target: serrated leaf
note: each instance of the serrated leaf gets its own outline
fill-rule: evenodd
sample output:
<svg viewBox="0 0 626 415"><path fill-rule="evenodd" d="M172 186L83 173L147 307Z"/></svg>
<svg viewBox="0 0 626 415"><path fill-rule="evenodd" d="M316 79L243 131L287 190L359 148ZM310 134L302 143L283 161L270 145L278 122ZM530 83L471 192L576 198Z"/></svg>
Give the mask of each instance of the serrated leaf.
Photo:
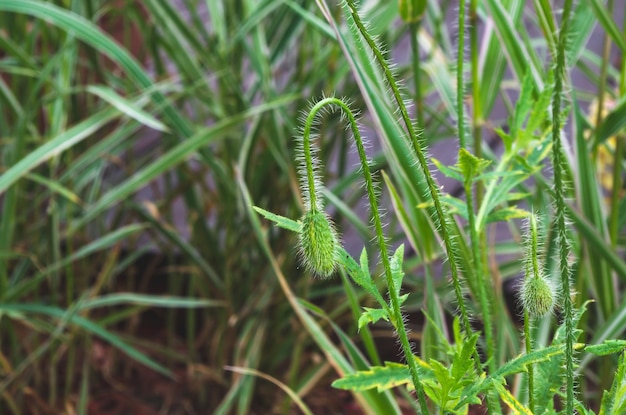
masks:
<svg viewBox="0 0 626 415"><path fill-rule="evenodd" d="M373 281L367 267L365 270L360 266L356 262L344 248L340 248L339 251L338 263L343 267L354 282L366 290L371 295L372 295L381 306L381 307L386 308L387 306L386 302L378 290L378 288Z"/></svg>
<svg viewBox="0 0 626 415"><path fill-rule="evenodd" d="M366 325L371 323L375 323L382 319L389 322L389 313L387 309L376 309L372 308L364 307L364 311L359 318L358 323L358 329L360 329Z"/></svg>
<svg viewBox="0 0 626 415"><path fill-rule="evenodd" d="M375 366L365 371L359 371L355 373L346 375L342 378L337 380L332 383L333 387L346 390L359 391L367 390L375 388L380 392L402 385L411 385L411 377L407 366L402 364L386 362L384 366Z"/></svg>
<svg viewBox="0 0 626 415"><path fill-rule="evenodd" d="M601 402L601 406L599 411L599 415L620 415L626 413L626 355L622 354L619 359L617 369L610 391L604 391Z"/></svg>
<svg viewBox="0 0 626 415"><path fill-rule="evenodd" d="M482 172L491 162L487 160L476 157L464 148L459 149L458 159L457 166L461 172L464 178L465 183L471 182L475 177L479 176Z"/></svg>
<svg viewBox="0 0 626 415"><path fill-rule="evenodd" d="M497 381L494 386L503 402L511 409L513 414L528 415L533 415L531 411L518 401L509 391L506 387Z"/></svg>
<svg viewBox="0 0 626 415"><path fill-rule="evenodd" d="M475 333L463 343L460 353L455 353L451 369L452 377L459 383L474 363L473 356L478 339L478 334Z"/></svg>
<svg viewBox="0 0 626 415"><path fill-rule="evenodd" d="M550 346L542 349L536 350L528 354L523 354L509 361L499 368L493 375L494 378L504 377L519 373L526 372L529 365L549 360L551 357L563 354L564 350L562 345L556 345L554 346Z"/></svg>
<svg viewBox="0 0 626 415"><path fill-rule="evenodd" d="M495 211L488 215L486 219L486 223L491 223L503 221L504 222L514 219L524 218L528 216L528 212L526 210L520 209L516 207L506 207Z"/></svg>
<svg viewBox="0 0 626 415"><path fill-rule="evenodd" d="M401 295L398 297L399 303L399 305L401 305L408 299L409 295L409 293Z"/></svg>
<svg viewBox="0 0 626 415"><path fill-rule="evenodd" d="M273 222L278 226L285 229L298 233L301 231L301 223L285 217L270 212L258 207L254 206L253 205L253 209L267 219Z"/></svg>
<svg viewBox="0 0 626 415"><path fill-rule="evenodd" d="M432 162L438 170L445 176L456 180L462 183L464 179L462 174L457 170L447 166L443 165L438 159L432 158L431 159Z"/></svg>
<svg viewBox="0 0 626 415"><path fill-rule="evenodd" d="M499 128L495 128L494 130L496 133L502 140L505 147L505 152L509 154L512 150L513 142L514 142L513 137Z"/></svg>
<svg viewBox="0 0 626 415"><path fill-rule="evenodd" d="M603 356L623 352L626 348L626 340L619 340L615 339L613 340L605 340L603 343L595 345L590 345L586 346L584 350L597 356Z"/></svg>

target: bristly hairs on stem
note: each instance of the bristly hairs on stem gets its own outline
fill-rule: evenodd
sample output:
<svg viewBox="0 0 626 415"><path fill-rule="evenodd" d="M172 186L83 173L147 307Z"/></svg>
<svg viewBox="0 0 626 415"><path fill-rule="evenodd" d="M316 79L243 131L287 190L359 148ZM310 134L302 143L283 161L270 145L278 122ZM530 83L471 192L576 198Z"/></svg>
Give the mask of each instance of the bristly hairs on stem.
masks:
<svg viewBox="0 0 626 415"><path fill-rule="evenodd" d="M566 383L566 414L574 414L575 393L574 388L574 342L575 338L574 327L574 313L572 300L569 294L570 280L570 271L568 262L569 250L567 239L565 194L564 184L563 151L561 139L561 104L566 66L566 43L573 1L565 0L562 15L557 47L556 47L554 83L552 110L552 137L553 141L552 158L552 163L554 171L555 202L556 208L555 217L557 224L557 238L559 253L559 270L561 278L561 284L565 326L565 361Z"/></svg>
<svg viewBox="0 0 626 415"><path fill-rule="evenodd" d="M393 278L386 240L383 233L383 227L374 184L363 142L355 116L349 106L340 99L329 97L321 100L312 107L306 120L303 133L303 154L308 183L309 188L309 196L313 198L308 202L312 209L317 205L315 190L316 181L311 158L310 143L310 131L317 112L326 106L338 106L347 118L353 135L360 160L362 173L364 178L378 245L386 279L392 313L391 320L399 336L415 389L417 393L421 411L425 414L429 413L419 376L416 363L409 342L404 319L401 312L398 292L400 287L395 287L395 282Z"/></svg>
<svg viewBox="0 0 626 415"><path fill-rule="evenodd" d="M426 180L430 195L434 205L437 222L440 226L440 232L446 248L446 254L449 260L455 294L458 304L464 329L469 336L472 331L462 293L457 261L458 253L454 248L447 222L447 214L440 200L438 187L429 169L424 150L419 142L417 131L409 116L406 106L389 65L377 45L369 34L358 13L357 8L353 0L346 0L346 4L353 20L362 36L374 54L377 62L382 69L386 80L391 89L403 122L405 126L420 167Z"/></svg>

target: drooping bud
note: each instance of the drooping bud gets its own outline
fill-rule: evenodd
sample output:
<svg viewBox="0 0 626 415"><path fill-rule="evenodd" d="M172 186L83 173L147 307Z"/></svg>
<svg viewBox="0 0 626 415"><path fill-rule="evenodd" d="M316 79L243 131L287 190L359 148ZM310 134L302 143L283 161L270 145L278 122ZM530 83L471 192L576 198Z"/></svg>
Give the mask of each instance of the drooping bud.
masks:
<svg viewBox="0 0 626 415"><path fill-rule="evenodd" d="M527 312L532 316L537 317L542 316L552 311L555 303L555 287L546 278L538 276L525 279L520 292L522 305Z"/></svg>
<svg viewBox="0 0 626 415"><path fill-rule="evenodd" d="M304 265L314 273L319 276L325 278L331 276L335 269L337 262L337 253L338 241L336 232L329 218L325 213L313 208L305 213L302 219L302 227L299 237L299 245L300 251Z"/></svg>

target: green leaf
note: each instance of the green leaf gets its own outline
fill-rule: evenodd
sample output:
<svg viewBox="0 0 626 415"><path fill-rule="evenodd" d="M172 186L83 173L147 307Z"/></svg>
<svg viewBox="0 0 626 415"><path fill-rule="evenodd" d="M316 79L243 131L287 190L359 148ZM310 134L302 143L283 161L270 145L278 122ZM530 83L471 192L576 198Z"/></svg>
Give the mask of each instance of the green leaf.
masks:
<svg viewBox="0 0 626 415"><path fill-rule="evenodd" d="M584 350L597 356L601 356L619 353L623 352L626 347L626 340L618 340L606 340L600 344L591 345L587 345Z"/></svg>
<svg viewBox="0 0 626 415"><path fill-rule="evenodd" d="M615 135L626 127L626 94L617 102L615 106L603 120L596 134L595 139L594 146L601 144L609 138Z"/></svg>
<svg viewBox="0 0 626 415"><path fill-rule="evenodd" d="M110 104L124 114L134 119L138 122L150 128L164 132L170 132L166 125L156 119L149 113L143 110L137 105L131 101L119 95L112 89L108 87L96 85L88 85L87 91L99 97Z"/></svg>
<svg viewBox="0 0 626 415"><path fill-rule="evenodd" d="M278 226L296 233L299 233L301 230L301 223L293 220L267 211L259 207L253 206L252 208L258 213L263 216L267 219L273 222Z"/></svg>
<svg viewBox="0 0 626 415"><path fill-rule="evenodd" d="M76 315L68 315L68 311L55 307L46 305L30 303L8 304L0 304L0 312L34 314L43 314L58 319L63 319L67 318L69 322L84 330L101 338L117 348L138 362L152 369L169 377L175 377L170 371L124 341L119 337L101 326L83 317Z"/></svg>
<svg viewBox="0 0 626 415"><path fill-rule="evenodd" d="M463 175L461 174L456 170L444 165L437 159L433 157L430 159L437 169L447 177L454 179L460 182L463 182Z"/></svg>
<svg viewBox="0 0 626 415"><path fill-rule="evenodd" d="M364 246L361 253L359 263L360 261L360 267L363 273L370 276L368 256L366 248Z"/></svg>
<svg viewBox="0 0 626 415"><path fill-rule="evenodd" d="M390 264L391 272L395 287L396 291L396 295L399 295L402 286L404 275L403 267L404 251L404 244L401 244L396 250L390 260Z"/></svg>
<svg viewBox="0 0 626 415"><path fill-rule="evenodd" d="M504 387L501 383L497 382L493 384L503 402L512 409L514 414L527 415L533 415L531 411L523 405L512 395L508 389Z"/></svg>
<svg viewBox="0 0 626 415"><path fill-rule="evenodd" d="M515 219L525 218L529 215L528 211L514 207L508 207L496 210L488 215L486 219L486 223L491 223L503 221L506 222Z"/></svg>
<svg viewBox="0 0 626 415"><path fill-rule="evenodd" d="M601 402L600 410L598 415L620 415L626 413L626 355L622 354L619 359L617 369L610 391L604 391Z"/></svg>
<svg viewBox="0 0 626 415"><path fill-rule="evenodd" d="M389 314L387 309L376 309L364 307L364 311L361 315L358 321L358 329L360 329L368 324L377 322L382 319L389 322Z"/></svg>
<svg viewBox="0 0 626 415"><path fill-rule="evenodd" d="M462 148L459 150L457 167L461 172L464 178L465 183L471 182L474 178L482 173L482 172L491 162L488 160L481 159L476 157L464 148Z"/></svg>
<svg viewBox="0 0 626 415"><path fill-rule="evenodd" d="M407 365L395 363L386 362L384 367L374 365L370 370L360 371L347 375L343 378L337 380L332 383L333 387L346 390L361 391L375 388L380 392L399 386L411 384L411 379Z"/></svg>

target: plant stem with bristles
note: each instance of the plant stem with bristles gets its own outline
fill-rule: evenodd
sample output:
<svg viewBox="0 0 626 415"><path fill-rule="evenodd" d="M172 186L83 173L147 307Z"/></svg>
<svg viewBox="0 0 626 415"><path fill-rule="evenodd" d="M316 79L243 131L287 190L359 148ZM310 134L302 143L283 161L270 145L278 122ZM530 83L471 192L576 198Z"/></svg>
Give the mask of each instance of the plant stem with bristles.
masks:
<svg viewBox="0 0 626 415"><path fill-rule="evenodd" d="M552 138L553 142L552 161L554 172L555 201L556 207L557 236L559 251L559 270L561 275L562 293L565 327L565 338L566 405L565 414L574 414L574 353L573 346L574 342L573 307L570 291L570 272L568 263L569 249L566 232L566 214L564 173L562 163L561 122L561 102L565 68L566 40L573 0L566 0L564 4L556 54L554 95L552 109Z"/></svg>
<svg viewBox="0 0 626 415"><path fill-rule="evenodd" d="M416 361L413 356L400 306L400 301L398 293L400 287L396 287L393 279L386 241L384 235L377 199L367 157L356 119L347 104L337 98L330 97L323 99L313 106L307 118L304 131L304 142L305 160L307 160L307 169L312 168L312 163L310 153L310 132L315 114L326 105L335 105L339 106L348 119L351 130L353 134L359 156L365 182L378 245L385 274L393 316L391 316L394 327L398 333L403 352L406 357L413 384L417 393L420 408L423 414L428 414L428 409L424 392L420 380ZM312 172L307 171L309 183L315 182Z"/></svg>
<svg viewBox="0 0 626 415"><path fill-rule="evenodd" d="M408 114L406 106L403 100L390 68L380 50L366 29L358 14L356 6L353 0L346 0L349 8L351 16L364 39L374 54L377 61L383 70L386 79L392 91L395 100L400 112L402 120L405 125L421 169L425 177L431 198L433 202L437 218L441 227L440 231L445 247L450 267L456 299L458 303L459 310L464 329L468 335L472 333L471 327L467 313L461 289L458 268L456 260L457 256L453 246L446 222L447 217L439 197L438 188L430 172L424 152L421 147L418 140L417 134ZM480 366L480 361L476 363Z"/></svg>

